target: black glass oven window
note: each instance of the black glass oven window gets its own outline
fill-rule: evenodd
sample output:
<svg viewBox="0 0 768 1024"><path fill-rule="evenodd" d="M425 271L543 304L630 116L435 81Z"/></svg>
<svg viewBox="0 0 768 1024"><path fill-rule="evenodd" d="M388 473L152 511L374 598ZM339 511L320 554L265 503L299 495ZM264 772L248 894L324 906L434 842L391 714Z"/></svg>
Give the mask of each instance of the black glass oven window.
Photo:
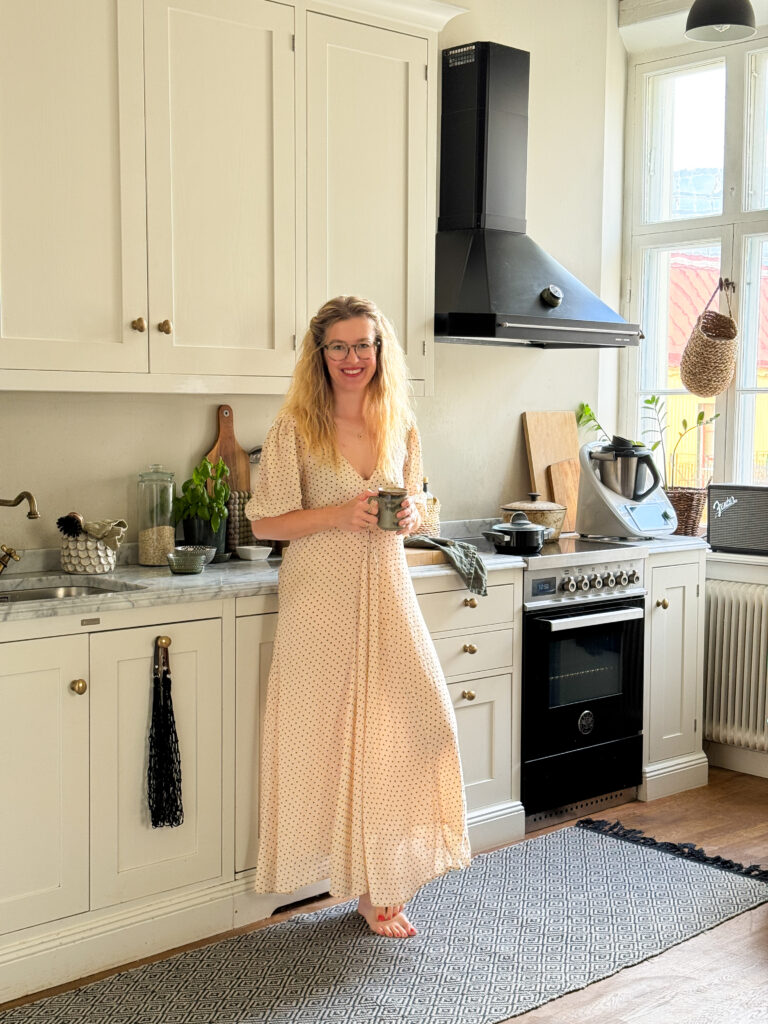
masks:
<svg viewBox="0 0 768 1024"><path fill-rule="evenodd" d="M549 704L550 708L617 695L622 692L621 662L621 646L622 630L615 628L609 630L589 629L578 631L574 636L552 637L549 655Z"/></svg>

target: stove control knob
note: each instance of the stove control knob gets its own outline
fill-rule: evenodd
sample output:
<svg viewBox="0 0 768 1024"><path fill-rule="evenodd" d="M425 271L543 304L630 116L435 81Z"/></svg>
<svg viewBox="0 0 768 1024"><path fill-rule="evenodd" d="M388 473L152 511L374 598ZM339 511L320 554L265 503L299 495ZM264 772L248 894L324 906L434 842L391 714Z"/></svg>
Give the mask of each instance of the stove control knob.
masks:
<svg viewBox="0 0 768 1024"><path fill-rule="evenodd" d="M588 591L590 588L590 582L588 577L583 575L579 575L576 579L577 584L577 588L583 591Z"/></svg>
<svg viewBox="0 0 768 1024"><path fill-rule="evenodd" d="M632 584L636 584L640 583L640 573L636 570L632 570L629 574L629 582Z"/></svg>
<svg viewBox="0 0 768 1024"><path fill-rule="evenodd" d="M575 593L577 589L576 579L572 576L566 576L562 578L561 589L566 592Z"/></svg>
<svg viewBox="0 0 768 1024"><path fill-rule="evenodd" d="M608 572L603 575L603 583L605 587L612 588L616 586L616 580L612 572Z"/></svg>
<svg viewBox="0 0 768 1024"><path fill-rule="evenodd" d="M629 577L626 571L622 571L619 576L618 581L621 586L626 586L629 582Z"/></svg>
<svg viewBox="0 0 768 1024"><path fill-rule="evenodd" d="M603 578L598 574L594 574L590 576L590 585L593 590L598 590L602 589L603 585Z"/></svg>

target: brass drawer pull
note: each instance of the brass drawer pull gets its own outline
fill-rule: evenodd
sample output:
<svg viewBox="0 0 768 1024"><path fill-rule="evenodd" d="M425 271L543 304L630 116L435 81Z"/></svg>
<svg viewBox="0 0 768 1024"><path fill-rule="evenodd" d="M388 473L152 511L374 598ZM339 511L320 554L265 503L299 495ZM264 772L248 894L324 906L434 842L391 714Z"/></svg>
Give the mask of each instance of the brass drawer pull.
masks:
<svg viewBox="0 0 768 1024"><path fill-rule="evenodd" d="M131 328L135 331L141 333L145 332L146 328L146 321L143 317L139 317L131 322Z"/></svg>
<svg viewBox="0 0 768 1024"><path fill-rule="evenodd" d="M461 696L464 699L470 701L474 700L476 697L476 692L472 690L463 690Z"/></svg>
<svg viewBox="0 0 768 1024"><path fill-rule="evenodd" d="M472 655L476 654L478 649L476 645L470 643L468 644L464 644L462 649L464 653L472 654Z"/></svg>
<svg viewBox="0 0 768 1024"><path fill-rule="evenodd" d="M172 324L170 320L166 319L158 324L158 330L162 333L169 335L171 334L173 329Z"/></svg>
<svg viewBox="0 0 768 1024"><path fill-rule="evenodd" d="M477 599L473 597L471 598L465 598L462 604L466 607L476 608L478 605Z"/></svg>
<svg viewBox="0 0 768 1024"><path fill-rule="evenodd" d="M665 609L669 608L669 602L667 598L665 598L656 600L656 606Z"/></svg>
<svg viewBox="0 0 768 1024"><path fill-rule="evenodd" d="M87 690L87 682L83 679L75 679L70 684L70 689L78 695L83 695Z"/></svg>
<svg viewBox="0 0 768 1024"><path fill-rule="evenodd" d="M168 648L171 644L171 638L167 636L158 636L156 640L158 646Z"/></svg>

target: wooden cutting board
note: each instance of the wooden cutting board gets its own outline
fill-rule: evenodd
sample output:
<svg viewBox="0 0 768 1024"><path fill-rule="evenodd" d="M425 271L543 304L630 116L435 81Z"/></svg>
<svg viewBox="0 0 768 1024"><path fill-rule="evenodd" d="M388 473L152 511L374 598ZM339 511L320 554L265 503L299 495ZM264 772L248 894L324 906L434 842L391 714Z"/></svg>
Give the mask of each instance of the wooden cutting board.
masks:
<svg viewBox="0 0 768 1024"><path fill-rule="evenodd" d="M547 474L552 496L552 500L566 507L566 515L563 523L562 532L571 532L575 531L576 511L578 499L580 468L579 461L575 459L566 459L547 466Z"/></svg>
<svg viewBox="0 0 768 1024"><path fill-rule="evenodd" d="M406 561L409 566L436 564L447 563L447 559L441 550L436 550L412 548L405 548Z"/></svg>
<svg viewBox="0 0 768 1024"><path fill-rule="evenodd" d="M532 491L538 492L547 500L554 500L546 470L548 466L569 459L578 459L579 446L576 416L573 411L556 411L552 412L523 412L522 417L527 449Z"/></svg>
<svg viewBox="0 0 768 1024"><path fill-rule="evenodd" d="M238 443L234 435L233 414L232 408L228 405L221 405L218 409L218 436L212 449L205 456L215 465L221 456L230 470L230 474L227 480L232 491L251 491L250 463L248 454Z"/></svg>

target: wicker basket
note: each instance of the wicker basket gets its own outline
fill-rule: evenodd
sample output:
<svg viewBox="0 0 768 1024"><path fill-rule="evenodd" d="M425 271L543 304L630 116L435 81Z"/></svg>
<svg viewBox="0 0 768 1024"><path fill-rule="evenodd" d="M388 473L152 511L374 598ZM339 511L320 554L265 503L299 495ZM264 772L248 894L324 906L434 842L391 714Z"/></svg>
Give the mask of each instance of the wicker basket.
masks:
<svg viewBox="0 0 768 1024"><path fill-rule="evenodd" d="M440 503L438 499L434 497L427 502L424 508L423 520L416 534L435 537L440 537Z"/></svg>
<svg viewBox="0 0 768 1024"><path fill-rule="evenodd" d="M671 487L666 490L666 494L675 511L679 523L673 534L687 536L698 536L702 515L706 504L707 494L706 488L686 487Z"/></svg>
<svg viewBox="0 0 768 1024"><path fill-rule="evenodd" d="M732 317L706 309L698 318L683 352L680 365L681 381L688 391L700 397L713 397L728 389L735 371L738 333L738 327Z"/></svg>

